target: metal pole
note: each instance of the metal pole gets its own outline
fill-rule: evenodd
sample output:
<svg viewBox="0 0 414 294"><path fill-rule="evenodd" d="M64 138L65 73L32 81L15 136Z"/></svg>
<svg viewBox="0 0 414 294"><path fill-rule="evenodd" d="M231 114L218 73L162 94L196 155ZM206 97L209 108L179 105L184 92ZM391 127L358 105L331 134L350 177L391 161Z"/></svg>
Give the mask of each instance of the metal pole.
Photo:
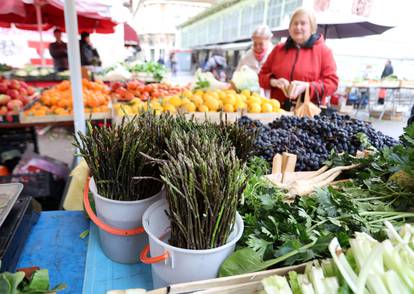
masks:
<svg viewBox="0 0 414 294"><path fill-rule="evenodd" d="M73 103L74 123L76 137L79 130L84 135L86 131L84 108L82 93L82 80L81 71L80 54L78 36L78 27L75 0L65 0L64 5L65 25L68 41L68 56L70 75L71 87Z"/></svg>
<svg viewBox="0 0 414 294"><path fill-rule="evenodd" d="M40 39L40 49L41 65L44 66L45 66L44 52L44 45L42 31L42 23L43 23L42 19L41 8L41 4L39 3L34 3L35 8L36 12L37 28L39 33Z"/></svg>

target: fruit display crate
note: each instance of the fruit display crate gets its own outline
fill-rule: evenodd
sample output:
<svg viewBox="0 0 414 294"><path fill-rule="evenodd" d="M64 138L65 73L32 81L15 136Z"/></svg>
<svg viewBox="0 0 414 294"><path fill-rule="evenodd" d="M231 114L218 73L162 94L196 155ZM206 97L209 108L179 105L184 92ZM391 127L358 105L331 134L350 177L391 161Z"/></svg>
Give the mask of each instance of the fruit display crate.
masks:
<svg viewBox="0 0 414 294"><path fill-rule="evenodd" d="M275 113L258 113L236 112L202 112L184 113L183 115L189 119L193 118L197 121L201 122L207 120L214 122L220 122L221 119L225 119L229 122L234 122L239 119L243 116L246 116L252 119L260 121L264 123L269 123L278 118L282 116L289 116L293 115L293 112L280 111ZM122 116L117 115L113 110L112 117L112 123L115 125L119 125L124 117L128 119L132 119L134 115Z"/></svg>
<svg viewBox="0 0 414 294"><path fill-rule="evenodd" d="M17 113L11 114L0 115L0 124L16 123L20 123L21 118L21 114L26 110L30 108L38 99L38 94L35 94L31 96L30 97L31 102L30 102L26 105L25 105L21 111Z"/></svg>
<svg viewBox="0 0 414 294"><path fill-rule="evenodd" d="M20 123L26 124L41 123L46 123L65 122L69 122L74 120L74 116L72 115L56 115L34 116L29 116L25 115L22 111L22 113L20 113ZM92 113L85 113L85 119L88 120L100 120L111 119L111 113L109 110L108 112Z"/></svg>

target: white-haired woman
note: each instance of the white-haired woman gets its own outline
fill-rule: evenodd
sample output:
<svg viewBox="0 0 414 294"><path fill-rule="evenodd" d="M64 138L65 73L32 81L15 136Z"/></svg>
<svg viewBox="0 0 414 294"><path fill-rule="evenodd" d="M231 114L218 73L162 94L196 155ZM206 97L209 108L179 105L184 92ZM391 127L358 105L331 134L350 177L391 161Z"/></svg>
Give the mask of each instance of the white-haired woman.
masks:
<svg viewBox="0 0 414 294"><path fill-rule="evenodd" d="M324 98L331 95L337 90L338 84L338 77L336 73L336 65L331 50L326 46L322 35L317 33L317 27L315 15L310 11L303 8L298 8L292 15L289 26L289 36L286 42L278 44L273 50L267 59L259 74L259 83L262 88L271 90L271 97L275 99L279 100L284 109L289 110L291 106L290 99L296 99L303 94L309 86L311 99L317 103L324 104ZM288 86L293 84L293 88Z"/></svg>
<svg viewBox="0 0 414 294"><path fill-rule="evenodd" d="M243 56L239 62L237 69L238 71L244 65L248 66L253 70L258 73L266 60L268 56L271 52L273 48L271 43L272 33L268 26L263 25L256 28L252 35L252 39L253 43L252 48Z"/></svg>

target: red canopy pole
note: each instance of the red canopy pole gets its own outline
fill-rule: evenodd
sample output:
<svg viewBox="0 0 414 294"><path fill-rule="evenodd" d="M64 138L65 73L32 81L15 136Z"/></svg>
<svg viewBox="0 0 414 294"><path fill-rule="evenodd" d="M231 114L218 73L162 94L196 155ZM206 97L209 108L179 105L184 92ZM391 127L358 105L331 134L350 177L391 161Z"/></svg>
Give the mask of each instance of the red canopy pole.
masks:
<svg viewBox="0 0 414 294"><path fill-rule="evenodd" d="M42 31L42 22L41 4L36 1L35 0L34 4L36 12L37 28L39 33L40 39L40 49L41 65L44 66L45 66L44 52L44 45Z"/></svg>

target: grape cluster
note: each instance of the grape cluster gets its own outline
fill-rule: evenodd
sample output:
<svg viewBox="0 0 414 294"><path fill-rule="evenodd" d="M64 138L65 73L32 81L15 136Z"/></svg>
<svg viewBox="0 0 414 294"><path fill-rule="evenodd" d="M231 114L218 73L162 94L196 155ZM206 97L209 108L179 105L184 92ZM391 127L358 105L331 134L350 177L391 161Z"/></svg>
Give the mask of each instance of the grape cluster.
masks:
<svg viewBox="0 0 414 294"><path fill-rule="evenodd" d="M289 152L297 155L296 171L307 171L319 169L330 155L331 150L340 153L344 152L355 155L358 150L362 150L363 146L357 136L360 132L366 134L370 143L375 147L380 149L386 146L393 146L399 142L392 138L374 130L369 124L359 120L352 119L348 116L344 116L333 113L333 114L317 116L313 118L301 118L293 116L284 116L266 125L258 121L255 121L247 117L242 117L238 123L242 126L248 128L259 128L259 134L255 143L255 154L262 157L271 162L274 155L277 153Z"/></svg>

